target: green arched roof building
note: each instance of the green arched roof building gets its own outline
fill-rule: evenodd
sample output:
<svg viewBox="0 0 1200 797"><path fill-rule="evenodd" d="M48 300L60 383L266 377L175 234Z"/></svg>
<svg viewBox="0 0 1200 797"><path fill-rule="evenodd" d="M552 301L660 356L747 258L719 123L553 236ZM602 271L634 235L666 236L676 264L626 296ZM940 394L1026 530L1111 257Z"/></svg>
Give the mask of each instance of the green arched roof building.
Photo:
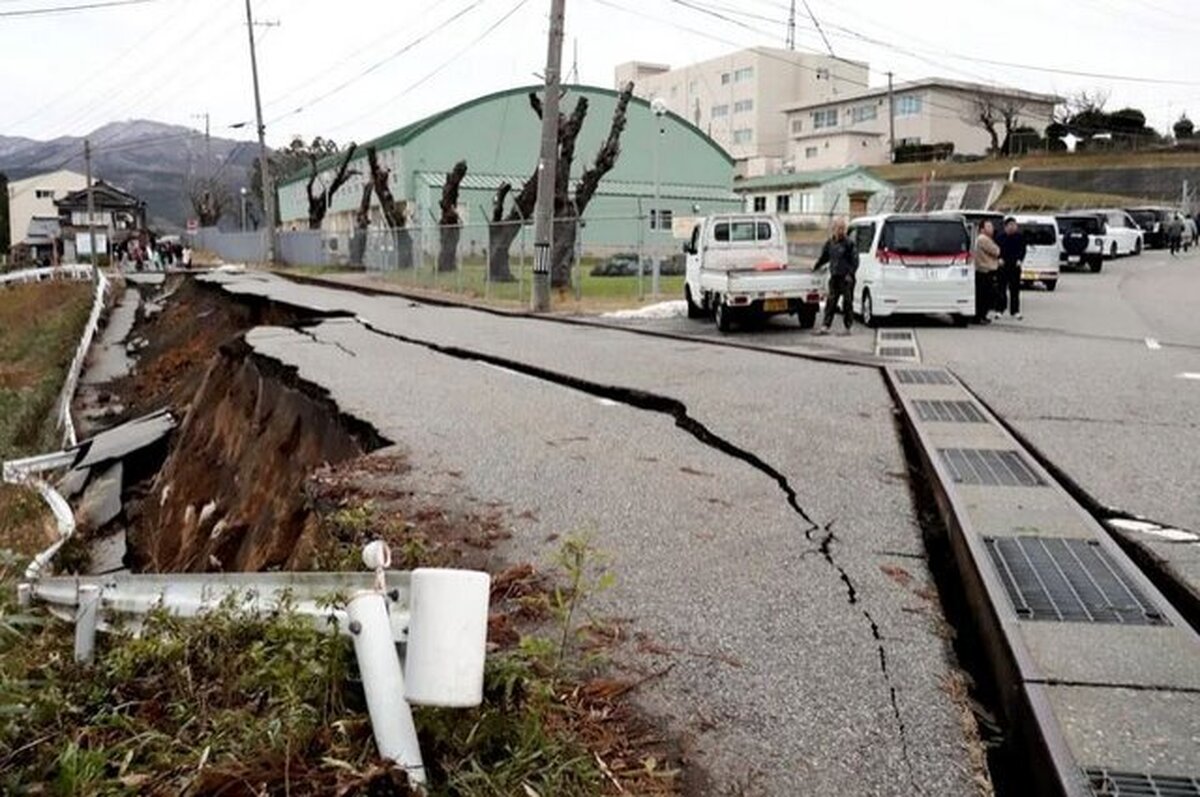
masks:
<svg viewBox="0 0 1200 797"><path fill-rule="evenodd" d="M480 97L363 143L351 167L360 171L333 198L324 225L329 232L348 232L369 171L366 161L366 144L375 144L382 163L391 170L392 190L398 200L408 200L410 225L434 225L444 176L460 158L468 161L468 171L460 192L460 209L466 225L484 225L489 215L497 185L508 180L517 191L537 163L541 121L529 105L528 94L540 87L513 88ZM669 113L659 123L645 100L634 97L629 104L619 160L603 181L585 216L588 223L585 243L609 246L633 245L642 234L647 242L670 239L670 229L652 230L637 217L649 218L658 185L659 207L677 217L740 209L742 202L732 191L734 162L718 144L685 119ZM589 110L577 142L572 178L576 178L589 166L609 130L618 92L590 86L566 85L562 111L568 114L580 96L588 98ZM279 184L280 214L285 227L301 228L307 224L306 171ZM331 181L338 159L326 158L319 165L318 186Z"/></svg>

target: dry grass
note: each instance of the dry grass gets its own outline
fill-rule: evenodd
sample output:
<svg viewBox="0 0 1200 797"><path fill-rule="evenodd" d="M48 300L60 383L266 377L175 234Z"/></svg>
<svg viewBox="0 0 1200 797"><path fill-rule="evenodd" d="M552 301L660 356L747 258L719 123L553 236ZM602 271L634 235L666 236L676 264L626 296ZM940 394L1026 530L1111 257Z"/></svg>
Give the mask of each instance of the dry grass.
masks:
<svg viewBox="0 0 1200 797"><path fill-rule="evenodd" d="M1118 153L1072 154L1039 154L1018 158L991 159L967 163L927 163L894 164L869 167L870 171L882 179L899 183L908 183L920 180L935 171L937 179L987 178L1005 176L1015 166L1027 171L1067 169L1085 171L1122 168L1163 168L1200 166L1200 152L1163 152L1145 153L1122 152Z"/></svg>
<svg viewBox="0 0 1200 797"><path fill-rule="evenodd" d="M1007 212L1042 210L1054 211L1089 208L1116 207L1127 207L1147 203L1152 201L1141 198L1110 194L1066 191L1018 183L1006 184L999 198L993 206L993 210Z"/></svg>

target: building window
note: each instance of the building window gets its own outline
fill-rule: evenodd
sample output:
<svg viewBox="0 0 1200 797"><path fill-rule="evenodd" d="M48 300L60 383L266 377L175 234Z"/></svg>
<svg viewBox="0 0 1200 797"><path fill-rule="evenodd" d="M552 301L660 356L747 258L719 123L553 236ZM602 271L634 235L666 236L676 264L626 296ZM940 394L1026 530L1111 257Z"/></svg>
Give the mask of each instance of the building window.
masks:
<svg viewBox="0 0 1200 797"><path fill-rule="evenodd" d="M725 72L721 74L721 84L725 85L729 84L731 80L731 76L729 72Z"/></svg>
<svg viewBox="0 0 1200 797"><path fill-rule="evenodd" d="M673 211L670 209L651 209L649 220L651 230L671 230L673 225Z"/></svg>
<svg viewBox="0 0 1200 797"><path fill-rule="evenodd" d="M755 196L753 199L753 212L765 212L767 200L765 196Z"/></svg>
<svg viewBox="0 0 1200 797"><path fill-rule="evenodd" d="M54 191L45 189L35 189L35 197L38 199L54 199Z"/></svg>
<svg viewBox="0 0 1200 797"><path fill-rule="evenodd" d="M782 194L775 197L775 209L777 213L788 213L790 209L790 195Z"/></svg>
<svg viewBox="0 0 1200 797"><path fill-rule="evenodd" d="M896 114L899 116L908 116L920 114L922 111L922 98L918 96L907 95L897 98Z"/></svg>
<svg viewBox="0 0 1200 797"><path fill-rule="evenodd" d="M860 123L866 121L877 119L878 110L876 105L871 104L856 106L851 109L851 118L853 123Z"/></svg>
<svg viewBox="0 0 1200 797"><path fill-rule="evenodd" d="M754 103L752 99L747 99L734 102L734 112L737 113L749 112L753 110Z"/></svg>
<svg viewBox="0 0 1200 797"><path fill-rule="evenodd" d="M729 112L729 106L726 104L712 106L711 112L711 116L715 118L727 116Z"/></svg>
<svg viewBox="0 0 1200 797"><path fill-rule="evenodd" d="M812 192L803 192L799 194L799 206L798 211L801 213L812 213L816 212L816 195Z"/></svg>
<svg viewBox="0 0 1200 797"><path fill-rule="evenodd" d="M733 142L736 144L750 144L753 140L753 130L749 128L742 128L734 131L733 136Z"/></svg>
<svg viewBox="0 0 1200 797"><path fill-rule="evenodd" d="M819 152L818 148L814 146L810 146L805 148L805 158L813 158L817 157Z"/></svg>
<svg viewBox="0 0 1200 797"><path fill-rule="evenodd" d="M837 109L831 108L832 109L820 110L812 113L811 115L814 129L820 129L832 127L836 127L838 123L838 116Z"/></svg>
<svg viewBox="0 0 1200 797"><path fill-rule="evenodd" d="M670 97L673 99L677 97L678 91L678 86L673 84L670 88Z"/></svg>
<svg viewBox="0 0 1200 797"><path fill-rule="evenodd" d="M753 79L754 73L753 67L747 67L736 70L734 74L734 82L744 82Z"/></svg>
<svg viewBox="0 0 1200 797"><path fill-rule="evenodd" d="M796 118L791 121L791 131L793 135L798 135L802 133L804 128L803 119L799 118Z"/></svg>
<svg viewBox="0 0 1200 797"><path fill-rule="evenodd" d="M694 95L697 90L697 82L694 80L689 81L688 87L688 91L689 95Z"/></svg>

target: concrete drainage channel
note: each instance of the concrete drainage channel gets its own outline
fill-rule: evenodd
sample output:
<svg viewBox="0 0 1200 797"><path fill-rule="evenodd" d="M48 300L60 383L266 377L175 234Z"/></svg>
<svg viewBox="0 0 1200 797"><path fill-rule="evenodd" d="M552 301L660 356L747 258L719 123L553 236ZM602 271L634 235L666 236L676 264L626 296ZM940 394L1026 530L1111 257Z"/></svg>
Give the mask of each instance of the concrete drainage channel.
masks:
<svg viewBox="0 0 1200 797"><path fill-rule="evenodd" d="M1200 639L1187 619L1136 565L1100 522L1094 503L1081 499L1082 491L1015 436L1011 429L948 370L920 366L920 351L912 330L884 330L877 335L875 357L822 351L808 354L648 330L628 329L629 333L881 369L899 410L904 441L919 464L914 489L934 502L957 587L963 606L946 606L948 616L962 618L963 637L979 647L963 656L998 715L1006 753L992 762L1000 793L1063 795L1200 795L1200 688ZM615 328L610 324L578 319L548 318L548 322ZM473 352L442 351L472 358ZM481 309L495 315L526 315Z"/></svg>
<svg viewBox="0 0 1200 797"><path fill-rule="evenodd" d="M1200 686L1200 638L1188 622L1121 549L1110 535L952 374L944 369L892 366L884 371L949 533L948 544L996 689L997 707L1021 759L1033 763L1028 787L1044 794L1079 795L1169 794L1200 796Z"/></svg>

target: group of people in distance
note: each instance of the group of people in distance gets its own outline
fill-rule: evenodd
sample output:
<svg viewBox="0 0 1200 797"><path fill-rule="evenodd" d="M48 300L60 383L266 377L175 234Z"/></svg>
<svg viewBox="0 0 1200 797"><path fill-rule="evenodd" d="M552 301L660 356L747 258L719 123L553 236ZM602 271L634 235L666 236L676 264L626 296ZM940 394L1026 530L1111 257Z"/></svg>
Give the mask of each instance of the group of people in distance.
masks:
<svg viewBox="0 0 1200 797"><path fill-rule="evenodd" d="M1020 305L1022 266L1027 253L1026 243L1016 220L1012 216L1004 219L1003 230L997 233L991 220L982 222L974 246L976 323L988 324L995 318L1000 318L1007 312L1012 319L1019 320L1023 318Z"/></svg>

